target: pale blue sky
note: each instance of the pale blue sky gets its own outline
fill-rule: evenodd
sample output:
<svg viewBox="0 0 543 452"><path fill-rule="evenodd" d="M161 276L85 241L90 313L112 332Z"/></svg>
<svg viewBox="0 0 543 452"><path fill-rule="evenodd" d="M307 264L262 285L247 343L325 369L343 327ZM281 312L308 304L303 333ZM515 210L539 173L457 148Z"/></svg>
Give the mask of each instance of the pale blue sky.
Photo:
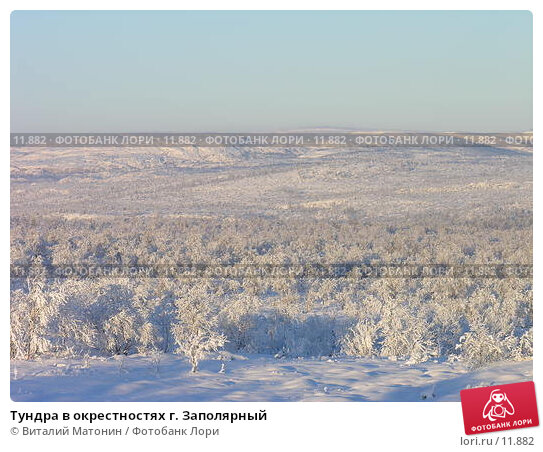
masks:
<svg viewBox="0 0 543 452"><path fill-rule="evenodd" d="M15 11L11 18L11 131L16 132L127 132L270 131L310 127L348 127L370 129L497 131L532 129L532 17L528 11L478 12L234 12L120 12L97 11L79 12Z"/></svg>

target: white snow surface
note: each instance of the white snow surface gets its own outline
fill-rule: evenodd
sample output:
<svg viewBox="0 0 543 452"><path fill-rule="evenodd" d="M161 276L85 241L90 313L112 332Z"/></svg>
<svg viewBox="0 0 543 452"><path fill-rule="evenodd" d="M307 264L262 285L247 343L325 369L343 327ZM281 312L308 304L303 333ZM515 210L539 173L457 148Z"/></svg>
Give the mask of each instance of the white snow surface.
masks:
<svg viewBox="0 0 543 452"><path fill-rule="evenodd" d="M142 401L172 402L177 401L350 401L358 402L369 401L425 402L432 401L459 401L459 390L469 388L527 381L532 380L532 360L498 363L470 372L462 363L432 362L410 365L403 361L393 361L385 359L327 358L279 359L263 355L223 355L223 360L209 359L202 362L198 373L191 373L189 363L178 355L163 355L158 368L151 357L139 355L123 357L78 359L43 359L39 361L11 361L11 398L15 401Z"/></svg>

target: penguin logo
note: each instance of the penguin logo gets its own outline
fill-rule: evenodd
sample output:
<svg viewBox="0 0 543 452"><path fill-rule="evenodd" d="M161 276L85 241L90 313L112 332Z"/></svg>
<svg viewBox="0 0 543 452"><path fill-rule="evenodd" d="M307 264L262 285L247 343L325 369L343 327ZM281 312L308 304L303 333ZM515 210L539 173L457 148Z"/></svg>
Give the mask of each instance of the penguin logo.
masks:
<svg viewBox="0 0 543 452"><path fill-rule="evenodd" d="M507 397L506 393L500 389L496 389L491 392L490 397L483 410L483 418L487 418L489 421L493 421L498 420L495 418L504 418L508 415L513 415L515 411L514 407Z"/></svg>

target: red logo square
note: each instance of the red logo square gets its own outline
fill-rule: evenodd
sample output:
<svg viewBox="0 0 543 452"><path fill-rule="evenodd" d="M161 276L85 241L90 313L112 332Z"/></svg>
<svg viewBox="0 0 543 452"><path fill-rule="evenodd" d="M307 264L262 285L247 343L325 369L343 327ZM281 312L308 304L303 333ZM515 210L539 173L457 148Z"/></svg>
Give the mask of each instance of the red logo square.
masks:
<svg viewBox="0 0 543 452"><path fill-rule="evenodd" d="M466 435L521 428L538 426L539 423L534 382L518 383L462 390L460 394Z"/></svg>

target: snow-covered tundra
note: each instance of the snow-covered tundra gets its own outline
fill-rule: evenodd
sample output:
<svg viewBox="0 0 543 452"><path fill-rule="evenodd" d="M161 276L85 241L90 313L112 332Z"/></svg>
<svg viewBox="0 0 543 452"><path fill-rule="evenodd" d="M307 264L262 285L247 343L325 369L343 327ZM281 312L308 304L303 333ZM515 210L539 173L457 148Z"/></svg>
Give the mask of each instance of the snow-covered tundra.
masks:
<svg viewBox="0 0 543 452"><path fill-rule="evenodd" d="M91 149L13 148L11 158L11 322L12 398L24 400L457 400L460 388L530 379L532 348L532 153L522 149L463 148L431 149L191 149L155 148ZM419 267L444 270L420 275L410 272Z"/></svg>

